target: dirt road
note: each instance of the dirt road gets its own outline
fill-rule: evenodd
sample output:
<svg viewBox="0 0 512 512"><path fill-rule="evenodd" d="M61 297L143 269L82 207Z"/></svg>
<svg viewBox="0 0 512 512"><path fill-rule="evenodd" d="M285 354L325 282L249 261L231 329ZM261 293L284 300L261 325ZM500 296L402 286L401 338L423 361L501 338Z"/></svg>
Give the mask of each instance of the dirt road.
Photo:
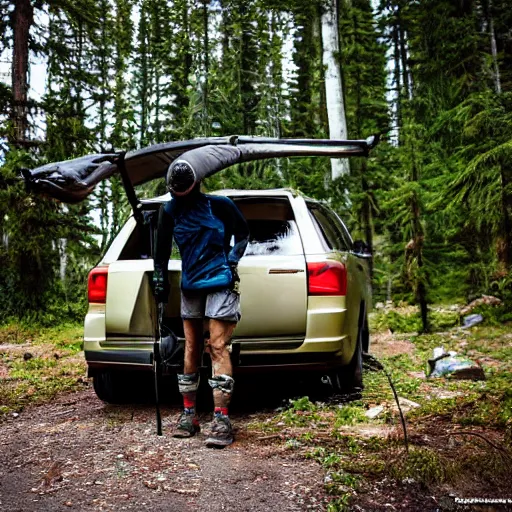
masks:
<svg viewBox="0 0 512 512"><path fill-rule="evenodd" d="M245 415L233 418L238 428L236 443L225 450L212 450L203 446L204 435L188 440L176 440L167 435L158 438L155 433L154 411L151 406L110 406L99 401L91 389L78 393L64 395L47 405L27 408L17 417L11 416L2 426L0 433L0 510L11 512L81 510L221 511L267 511L324 510L326 502L323 487L323 472L316 462L294 458L292 452L269 445L247 429L247 424L255 420L256 415ZM166 407L163 415L173 418L178 414L178 408ZM201 419L207 424L206 416Z"/></svg>

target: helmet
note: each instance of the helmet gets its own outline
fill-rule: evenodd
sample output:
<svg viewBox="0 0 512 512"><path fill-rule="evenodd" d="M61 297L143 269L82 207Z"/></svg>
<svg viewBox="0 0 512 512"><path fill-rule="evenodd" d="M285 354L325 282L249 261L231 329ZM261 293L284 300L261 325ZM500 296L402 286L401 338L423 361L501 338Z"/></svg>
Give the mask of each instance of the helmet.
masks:
<svg viewBox="0 0 512 512"><path fill-rule="evenodd" d="M183 160L176 160L169 167L166 180L168 189L171 194L177 196L184 196L191 192L196 184L196 173L190 164Z"/></svg>

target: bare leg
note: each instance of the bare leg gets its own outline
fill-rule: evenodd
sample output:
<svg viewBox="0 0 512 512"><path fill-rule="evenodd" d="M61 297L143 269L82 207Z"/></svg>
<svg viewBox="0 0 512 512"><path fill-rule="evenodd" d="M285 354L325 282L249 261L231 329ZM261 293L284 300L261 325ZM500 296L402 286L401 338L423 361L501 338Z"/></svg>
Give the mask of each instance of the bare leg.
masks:
<svg viewBox="0 0 512 512"><path fill-rule="evenodd" d="M183 322L185 338L184 374L189 374L196 373L198 368L200 357L200 352L202 344L203 332L203 323L202 319L184 319Z"/></svg>
<svg viewBox="0 0 512 512"><path fill-rule="evenodd" d="M202 319L183 319L185 338L185 347L184 374L178 374L178 382L179 390L183 397L184 410L179 419L173 434L176 437L190 437L199 431L199 424L195 412L199 377L198 370L203 331L203 323Z"/></svg>
<svg viewBox="0 0 512 512"><path fill-rule="evenodd" d="M236 323L210 319L210 337L209 346L212 363L212 378L222 375L232 377L232 367L230 355L228 348ZM215 408L227 408L230 401L231 393L223 391L218 388L214 388L213 393L214 404Z"/></svg>

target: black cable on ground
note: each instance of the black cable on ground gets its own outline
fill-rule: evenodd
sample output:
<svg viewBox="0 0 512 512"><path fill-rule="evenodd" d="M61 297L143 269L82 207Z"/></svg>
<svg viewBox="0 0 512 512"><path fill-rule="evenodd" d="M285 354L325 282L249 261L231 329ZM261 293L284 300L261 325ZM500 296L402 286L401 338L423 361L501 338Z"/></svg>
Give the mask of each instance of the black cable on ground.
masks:
<svg viewBox="0 0 512 512"><path fill-rule="evenodd" d="M386 376L388 380L394 396L399 412L402 426L404 434L404 441L407 455L409 452L408 437L406 424L404 415L400 405L397 393L393 383L389 374L382 363L373 356L369 354L365 353L363 366L370 370L377 371L383 371Z"/></svg>

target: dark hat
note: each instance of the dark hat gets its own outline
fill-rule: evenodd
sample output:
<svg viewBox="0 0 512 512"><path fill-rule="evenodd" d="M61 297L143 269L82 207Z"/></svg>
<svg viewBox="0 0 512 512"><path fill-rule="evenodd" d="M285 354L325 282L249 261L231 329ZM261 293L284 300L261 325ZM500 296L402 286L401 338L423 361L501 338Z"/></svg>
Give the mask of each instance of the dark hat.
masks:
<svg viewBox="0 0 512 512"><path fill-rule="evenodd" d="M196 173L190 164L183 160L177 160L170 165L167 174L166 183L167 181L167 187L171 194L178 196L183 196L188 194L194 187L196 183Z"/></svg>

